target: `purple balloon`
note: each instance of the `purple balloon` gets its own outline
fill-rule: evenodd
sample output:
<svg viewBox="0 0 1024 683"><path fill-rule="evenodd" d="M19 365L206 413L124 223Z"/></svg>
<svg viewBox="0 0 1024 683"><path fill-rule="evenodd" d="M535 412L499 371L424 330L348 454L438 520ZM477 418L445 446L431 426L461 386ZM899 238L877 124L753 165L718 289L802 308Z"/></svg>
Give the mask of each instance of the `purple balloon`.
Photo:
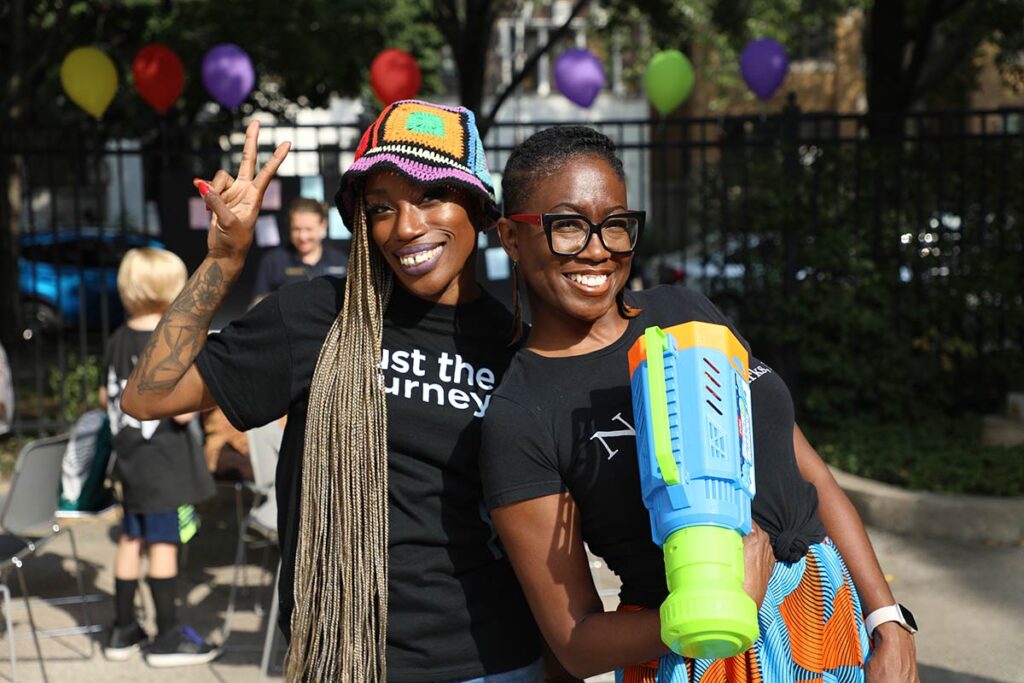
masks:
<svg viewBox="0 0 1024 683"><path fill-rule="evenodd" d="M225 43L217 45L208 51L203 60L202 67L202 79L205 87L212 97L225 107L234 108L241 104L248 96L252 90L255 82L255 72L250 58L246 52L237 45Z"/></svg>
<svg viewBox="0 0 1024 683"><path fill-rule="evenodd" d="M568 99L579 106L585 108L590 107L605 84L605 77L602 63L599 59L586 49L575 48L564 51L557 59L554 68L554 77L556 88Z"/></svg>
<svg viewBox="0 0 1024 683"><path fill-rule="evenodd" d="M741 73L748 86L760 99L765 100L769 99L783 81L788 71L789 60L784 47L774 39L768 38L750 41L745 48L740 58Z"/></svg>

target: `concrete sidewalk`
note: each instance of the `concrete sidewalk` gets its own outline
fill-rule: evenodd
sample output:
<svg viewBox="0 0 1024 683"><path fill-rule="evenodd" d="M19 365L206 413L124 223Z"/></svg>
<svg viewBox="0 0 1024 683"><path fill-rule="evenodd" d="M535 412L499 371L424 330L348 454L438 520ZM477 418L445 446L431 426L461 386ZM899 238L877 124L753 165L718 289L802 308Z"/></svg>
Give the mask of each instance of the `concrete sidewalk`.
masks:
<svg viewBox="0 0 1024 683"><path fill-rule="evenodd" d="M994 547L911 538L873 529L871 536L897 598L913 609L922 628L917 645L924 683L1024 683L1024 671L1016 659L1024 626L1024 547ZM257 681L264 621L253 609L254 603L266 604L270 594L257 590L242 595L233 624L233 631L224 656L212 665L154 671L137 658L123 663L106 662L97 647L90 657L87 636L71 636L41 641L50 682L85 681L221 682ZM225 492L204 519L204 529L190 547L180 593L185 603L181 615L199 631L217 641L230 585L236 533L229 495ZM103 518L71 523L85 567L86 593L99 593L105 600L92 605L91 621L105 624L111 619L112 563L119 517L115 513ZM68 539L55 541L40 557L26 562L25 569L31 595L45 597L71 594L75 585ZM39 604L32 607L39 628L61 628L81 623L77 605L58 607ZM18 680L26 683L43 680L31 640L17 640ZM609 610L616 605L617 580L602 564L594 562L595 578ZM247 574L249 583L266 588L271 576L258 568L261 553L251 553ZM16 606L12 611L16 632L25 634L27 621L12 577ZM0 643L0 680L11 680L6 641ZM280 651L270 671L280 677ZM147 603L148 627L152 632L153 608ZM600 676L594 681L610 681L611 676Z"/></svg>

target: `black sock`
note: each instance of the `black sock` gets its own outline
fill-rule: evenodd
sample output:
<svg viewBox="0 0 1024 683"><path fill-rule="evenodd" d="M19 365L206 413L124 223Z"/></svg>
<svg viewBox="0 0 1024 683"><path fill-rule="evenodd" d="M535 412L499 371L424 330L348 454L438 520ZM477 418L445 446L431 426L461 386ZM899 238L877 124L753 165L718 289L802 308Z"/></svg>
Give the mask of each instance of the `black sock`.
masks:
<svg viewBox="0 0 1024 683"><path fill-rule="evenodd" d="M163 635L171 631L177 624L175 609L175 589L176 577L157 579L149 577L147 579L155 605L158 634Z"/></svg>
<svg viewBox="0 0 1024 683"><path fill-rule="evenodd" d="M128 626L136 621L134 601L136 590L138 584L138 580L124 580L115 578L115 624L120 627Z"/></svg>

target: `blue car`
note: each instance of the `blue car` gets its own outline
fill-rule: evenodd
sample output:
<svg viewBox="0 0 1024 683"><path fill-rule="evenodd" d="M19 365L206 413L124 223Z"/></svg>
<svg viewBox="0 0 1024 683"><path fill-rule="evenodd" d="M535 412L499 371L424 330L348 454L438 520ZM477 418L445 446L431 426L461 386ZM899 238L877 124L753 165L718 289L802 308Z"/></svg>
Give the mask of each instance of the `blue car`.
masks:
<svg viewBox="0 0 1024 683"><path fill-rule="evenodd" d="M50 331L60 327L78 327L83 321L88 329L98 329L102 324L103 298L107 303L108 318L111 328L122 322L124 316L116 284L118 266L125 252L134 247L164 247L161 242L145 235L123 234L112 229L84 228L78 231L22 233L20 240L19 287L26 324L25 337L30 338L34 333Z"/></svg>

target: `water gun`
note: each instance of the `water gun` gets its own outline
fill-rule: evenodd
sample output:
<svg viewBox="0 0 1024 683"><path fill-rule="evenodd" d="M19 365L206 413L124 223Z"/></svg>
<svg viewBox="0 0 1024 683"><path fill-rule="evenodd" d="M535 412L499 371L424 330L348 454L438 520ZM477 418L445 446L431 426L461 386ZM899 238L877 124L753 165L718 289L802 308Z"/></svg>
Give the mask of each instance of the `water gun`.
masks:
<svg viewBox="0 0 1024 683"><path fill-rule="evenodd" d="M628 352L642 495L649 512L653 539L663 549L669 595L660 608L661 638L675 653L694 658L727 658L748 650L759 634L756 603L744 592L743 536L751 531L751 501L755 492L751 410L747 351L727 327L703 322L692 322L664 329L650 326Z"/></svg>

